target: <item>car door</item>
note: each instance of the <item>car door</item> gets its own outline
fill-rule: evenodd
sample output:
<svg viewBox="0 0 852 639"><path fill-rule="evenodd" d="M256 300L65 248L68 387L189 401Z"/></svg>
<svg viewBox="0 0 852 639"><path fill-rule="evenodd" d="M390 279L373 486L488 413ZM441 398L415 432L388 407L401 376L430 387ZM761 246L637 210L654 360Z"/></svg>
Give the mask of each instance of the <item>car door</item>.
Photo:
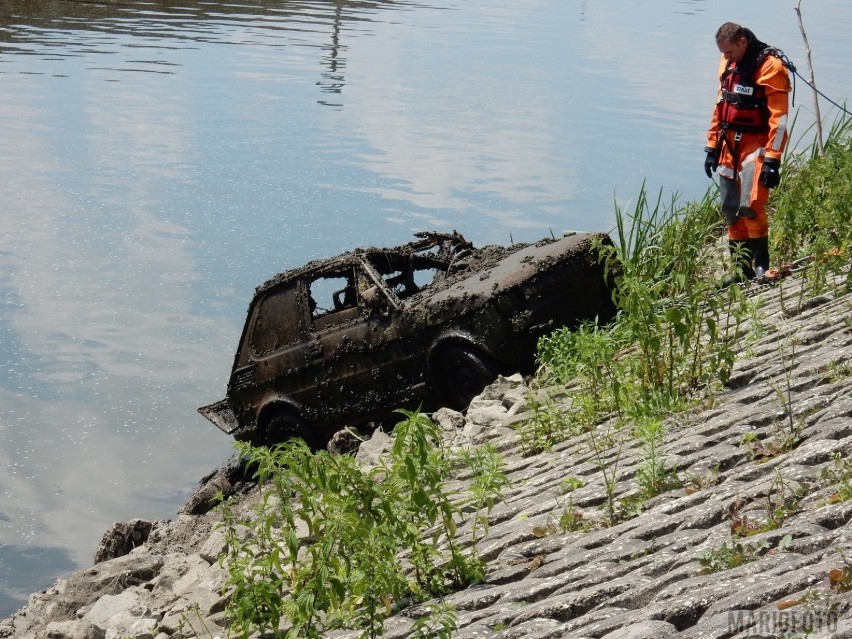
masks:
<svg viewBox="0 0 852 639"><path fill-rule="evenodd" d="M389 317L369 304L364 293L369 283L355 264L348 264L343 268L323 271L306 276L303 281L311 305L306 348L307 360L304 371L305 387L311 389L310 395L306 394L300 399L308 420L323 423L339 423L364 421L384 407L388 396L393 396L393 389L384 389L379 372L385 354L383 337L389 323Z"/></svg>
<svg viewBox="0 0 852 639"><path fill-rule="evenodd" d="M228 395L241 422L245 425L254 421L271 394L293 397L299 394L300 378L289 373L303 369L306 359L305 345L307 336L305 316L306 310L298 280L282 283L259 293L251 304L230 380Z"/></svg>

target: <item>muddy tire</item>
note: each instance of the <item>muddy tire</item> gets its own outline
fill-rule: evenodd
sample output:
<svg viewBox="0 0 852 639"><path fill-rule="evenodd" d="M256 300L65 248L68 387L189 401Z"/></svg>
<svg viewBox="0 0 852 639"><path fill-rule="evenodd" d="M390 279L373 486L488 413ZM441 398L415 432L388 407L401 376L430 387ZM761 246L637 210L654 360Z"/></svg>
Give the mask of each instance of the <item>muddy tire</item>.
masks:
<svg viewBox="0 0 852 639"><path fill-rule="evenodd" d="M296 414L282 411L274 413L265 422L265 426L261 429L260 438L260 444L270 446L282 443L294 438L302 438L312 449L317 450L316 438L306 422Z"/></svg>
<svg viewBox="0 0 852 639"><path fill-rule="evenodd" d="M434 372L435 382L441 393L442 398L447 406L456 410L463 410L467 408L474 397L497 378L498 370L495 362L490 358L473 347L466 345L455 345L442 350L438 355Z"/></svg>

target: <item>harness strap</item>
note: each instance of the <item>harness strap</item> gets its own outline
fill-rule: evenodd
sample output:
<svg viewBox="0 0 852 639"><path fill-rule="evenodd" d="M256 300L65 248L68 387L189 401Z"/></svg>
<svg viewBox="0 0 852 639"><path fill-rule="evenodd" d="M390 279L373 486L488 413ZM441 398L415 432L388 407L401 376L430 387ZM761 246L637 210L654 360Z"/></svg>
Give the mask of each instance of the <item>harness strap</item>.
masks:
<svg viewBox="0 0 852 639"><path fill-rule="evenodd" d="M738 149L739 143L742 137L742 132L738 131L734 131L734 142L732 146L727 134L728 127L722 124L718 130L717 141L717 147L719 147L719 138L721 138L722 143L727 147L733 159L734 180L739 181L740 177L740 168L738 158Z"/></svg>

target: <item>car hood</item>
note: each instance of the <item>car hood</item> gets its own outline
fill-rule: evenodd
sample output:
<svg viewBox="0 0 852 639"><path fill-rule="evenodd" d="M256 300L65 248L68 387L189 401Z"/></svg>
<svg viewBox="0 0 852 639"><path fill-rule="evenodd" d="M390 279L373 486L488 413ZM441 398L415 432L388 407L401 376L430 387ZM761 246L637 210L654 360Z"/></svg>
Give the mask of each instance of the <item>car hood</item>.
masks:
<svg viewBox="0 0 852 639"><path fill-rule="evenodd" d="M451 270L445 282L429 287L422 294L409 299L407 305L443 306L461 300L471 303L477 300L494 297L518 288L544 273L561 269L569 265L582 265L595 266L597 261L594 252L589 250L595 237L607 244L610 240L606 234L573 234L557 240L542 241L532 245L523 245L516 249L504 249L488 256L488 246L471 256L469 263L460 262L455 273Z"/></svg>

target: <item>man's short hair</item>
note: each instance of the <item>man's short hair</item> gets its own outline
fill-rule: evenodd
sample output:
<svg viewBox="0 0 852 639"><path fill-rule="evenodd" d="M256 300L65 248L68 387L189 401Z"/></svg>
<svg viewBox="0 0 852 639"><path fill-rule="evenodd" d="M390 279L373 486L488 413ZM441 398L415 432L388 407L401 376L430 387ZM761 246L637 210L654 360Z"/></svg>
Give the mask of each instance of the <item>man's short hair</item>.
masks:
<svg viewBox="0 0 852 639"><path fill-rule="evenodd" d="M717 44L727 41L730 42L734 42L743 37L748 37L746 29L737 23L727 22L720 26L716 33L715 39Z"/></svg>

